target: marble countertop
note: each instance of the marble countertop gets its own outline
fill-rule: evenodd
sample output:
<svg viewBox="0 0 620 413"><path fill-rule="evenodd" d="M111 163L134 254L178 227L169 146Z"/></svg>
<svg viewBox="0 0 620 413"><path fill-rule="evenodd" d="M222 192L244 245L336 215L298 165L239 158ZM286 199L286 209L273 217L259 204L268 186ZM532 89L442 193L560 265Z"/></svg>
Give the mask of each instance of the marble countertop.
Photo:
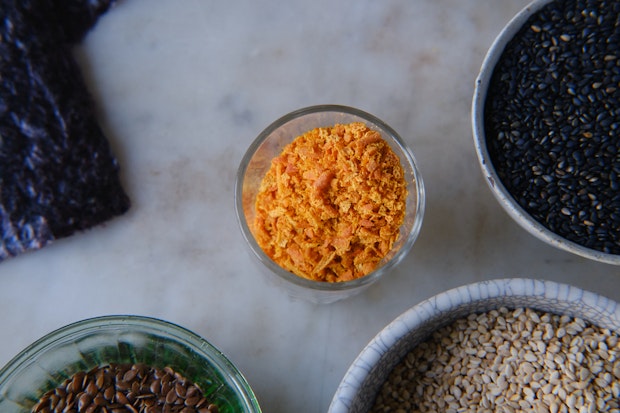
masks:
<svg viewBox="0 0 620 413"><path fill-rule="evenodd" d="M529 2L525 0L423 0L256 1L217 2L202 0L122 0L108 12L75 51L99 108L98 116L120 162L123 183L133 202L130 212L96 228L0 264L0 366L6 363L28 344L56 328L81 319L108 314L136 314L161 318L189 328L222 350L245 375L265 412L324 412L348 366L373 336L394 318L418 302L447 289L480 280L516 276L561 281L620 300L620 268L590 261L550 247L518 226L497 203L483 179L473 145L469 112L475 79L487 49L507 21ZM348 104L376 115L397 130L415 153L427 190L426 212L420 235L410 254L397 269L362 294L341 302L320 306L292 299L263 279L246 248L234 214L233 189L237 167L247 147L261 130L280 116L297 108L324 103Z"/></svg>

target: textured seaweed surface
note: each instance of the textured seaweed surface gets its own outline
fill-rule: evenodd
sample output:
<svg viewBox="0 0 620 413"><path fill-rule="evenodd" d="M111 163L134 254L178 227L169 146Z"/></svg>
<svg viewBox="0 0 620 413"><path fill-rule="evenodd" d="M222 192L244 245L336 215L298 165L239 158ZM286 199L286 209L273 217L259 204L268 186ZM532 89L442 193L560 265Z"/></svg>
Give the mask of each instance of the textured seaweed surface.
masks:
<svg viewBox="0 0 620 413"><path fill-rule="evenodd" d="M51 241L97 225L125 212L129 207L129 200L121 185L118 175L118 164L94 115L94 105L71 53L71 45L80 40L101 14L109 8L113 0L0 0L0 104L0 227L2 234L0 246L0 261L27 251L41 248Z"/></svg>

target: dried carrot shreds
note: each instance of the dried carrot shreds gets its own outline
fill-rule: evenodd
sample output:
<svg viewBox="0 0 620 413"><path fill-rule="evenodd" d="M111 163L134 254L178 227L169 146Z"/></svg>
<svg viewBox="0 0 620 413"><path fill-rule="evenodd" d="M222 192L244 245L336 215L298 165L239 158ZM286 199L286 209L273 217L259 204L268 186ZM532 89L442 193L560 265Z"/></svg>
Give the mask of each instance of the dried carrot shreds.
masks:
<svg viewBox="0 0 620 413"><path fill-rule="evenodd" d="M390 250L397 239L405 214L407 191L403 169L397 156L378 132L370 129L364 123L356 122L313 129L299 136L282 150L281 154L273 159L270 167L263 180L256 199L256 214L254 229L256 240L265 253L281 266L299 276L318 281L335 282L352 280L369 274Z"/></svg>

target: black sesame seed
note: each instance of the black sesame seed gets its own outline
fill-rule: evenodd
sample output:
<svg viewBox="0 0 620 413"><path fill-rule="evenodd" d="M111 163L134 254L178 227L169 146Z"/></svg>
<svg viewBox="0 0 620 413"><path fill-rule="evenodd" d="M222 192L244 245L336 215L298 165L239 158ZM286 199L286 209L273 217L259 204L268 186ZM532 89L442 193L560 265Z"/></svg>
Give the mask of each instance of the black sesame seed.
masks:
<svg viewBox="0 0 620 413"><path fill-rule="evenodd" d="M538 222L562 236L583 246L607 253L620 254L620 94L620 2L612 0L555 0L532 15L505 48L494 70L485 105L485 131L491 161L504 185L522 207Z"/></svg>

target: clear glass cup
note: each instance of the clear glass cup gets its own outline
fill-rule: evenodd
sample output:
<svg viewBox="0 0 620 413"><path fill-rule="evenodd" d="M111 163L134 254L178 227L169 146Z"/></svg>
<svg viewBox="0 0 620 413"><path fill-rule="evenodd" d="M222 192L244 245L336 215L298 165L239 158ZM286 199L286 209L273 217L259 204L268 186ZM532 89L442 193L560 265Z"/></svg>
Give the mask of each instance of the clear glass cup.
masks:
<svg viewBox="0 0 620 413"><path fill-rule="evenodd" d="M401 261L411 249L420 231L425 207L425 192L423 182L413 155L396 131L379 119L372 115L351 107L336 105L320 105L305 108L289 113L274 122L261 132L250 146L242 159L237 173L235 189L235 207L240 228L253 256L258 260L262 272L272 281L286 289L291 296L317 303L329 303L350 297L362 291L382 277ZM408 193L406 201L406 213L399 237L388 254L370 274L354 280L343 282L323 282L306 279L283 269L265 254L254 238L252 225L255 215L255 200L263 178L270 167L272 159L280 154L283 148L301 134L318 127L329 127L338 124L347 124L352 122L363 122L370 128L379 132L399 159L404 170Z"/></svg>
<svg viewBox="0 0 620 413"><path fill-rule="evenodd" d="M78 371L88 371L95 367L115 363L140 363L159 368L170 367L199 386L206 398L218 406L220 413L260 413L260 408L255 395L243 376L223 354L208 342L190 331L171 323L152 318L136 316L106 316L80 321L61 328L43 337L21 352L0 370L0 411L4 413L30 413L32 408L45 392L57 387Z"/></svg>

